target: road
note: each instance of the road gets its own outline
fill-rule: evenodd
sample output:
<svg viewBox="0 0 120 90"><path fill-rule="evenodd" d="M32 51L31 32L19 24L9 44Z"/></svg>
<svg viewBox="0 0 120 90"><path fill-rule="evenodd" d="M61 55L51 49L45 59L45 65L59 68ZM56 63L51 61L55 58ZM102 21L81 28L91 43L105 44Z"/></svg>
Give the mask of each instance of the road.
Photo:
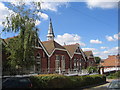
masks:
<svg viewBox="0 0 120 90"><path fill-rule="evenodd" d="M100 85L88 88L82 90L107 90L107 87L109 84L113 79L109 79L108 78L107 83Z"/></svg>

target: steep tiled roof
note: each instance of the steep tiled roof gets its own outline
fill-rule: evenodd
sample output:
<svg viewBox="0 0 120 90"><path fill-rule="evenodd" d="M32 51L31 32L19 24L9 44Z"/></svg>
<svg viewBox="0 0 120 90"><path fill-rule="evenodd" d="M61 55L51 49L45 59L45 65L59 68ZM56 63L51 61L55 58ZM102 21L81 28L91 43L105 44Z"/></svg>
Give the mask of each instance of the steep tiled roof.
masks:
<svg viewBox="0 0 120 90"><path fill-rule="evenodd" d="M53 40L48 40L50 41L46 41L42 42L43 45L49 54L50 55L53 51L55 48L60 49L65 49L65 48Z"/></svg>
<svg viewBox="0 0 120 90"><path fill-rule="evenodd" d="M8 43L8 40L12 39L16 37L17 37L19 36L16 36L12 37L4 39L5 42Z"/></svg>
<svg viewBox="0 0 120 90"><path fill-rule="evenodd" d="M92 57L94 57L92 51L84 51L84 52L87 57L87 58Z"/></svg>
<svg viewBox="0 0 120 90"><path fill-rule="evenodd" d="M66 45L64 46L69 53L71 57L75 54L74 53L78 47L79 44L77 42L76 44Z"/></svg>
<svg viewBox="0 0 120 90"><path fill-rule="evenodd" d="M100 64L100 65L105 66L120 66L120 56L114 55L109 55L108 58L103 60ZM119 58L118 59L118 57L119 57Z"/></svg>

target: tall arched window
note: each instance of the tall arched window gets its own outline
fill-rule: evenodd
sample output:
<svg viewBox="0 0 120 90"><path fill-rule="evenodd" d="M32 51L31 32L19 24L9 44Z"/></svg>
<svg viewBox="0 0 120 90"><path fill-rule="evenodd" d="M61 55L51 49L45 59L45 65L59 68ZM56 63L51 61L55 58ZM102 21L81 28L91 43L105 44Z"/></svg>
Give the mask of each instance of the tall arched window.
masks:
<svg viewBox="0 0 120 90"><path fill-rule="evenodd" d="M66 56L62 55L62 59L61 62L62 60L61 65L62 63L61 67L62 65L62 71L65 71L65 57Z"/></svg>

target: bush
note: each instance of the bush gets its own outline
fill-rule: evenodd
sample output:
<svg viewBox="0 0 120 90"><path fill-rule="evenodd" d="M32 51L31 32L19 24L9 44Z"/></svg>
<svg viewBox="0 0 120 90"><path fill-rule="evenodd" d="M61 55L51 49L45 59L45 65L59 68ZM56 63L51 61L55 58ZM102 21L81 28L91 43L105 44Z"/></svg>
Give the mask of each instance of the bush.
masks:
<svg viewBox="0 0 120 90"><path fill-rule="evenodd" d="M87 67L87 69L90 75L91 72L92 73L98 72L97 67L92 66L88 66L90 67Z"/></svg>
<svg viewBox="0 0 120 90"><path fill-rule="evenodd" d="M36 88L71 88L82 87L95 84L99 83L104 82L106 81L106 77L101 75L93 75L79 76L66 76L55 74L46 74L42 75L32 76L30 78L33 84L33 87Z"/></svg>
<svg viewBox="0 0 120 90"><path fill-rule="evenodd" d="M118 79L120 76L120 71L113 73L107 76L108 79Z"/></svg>

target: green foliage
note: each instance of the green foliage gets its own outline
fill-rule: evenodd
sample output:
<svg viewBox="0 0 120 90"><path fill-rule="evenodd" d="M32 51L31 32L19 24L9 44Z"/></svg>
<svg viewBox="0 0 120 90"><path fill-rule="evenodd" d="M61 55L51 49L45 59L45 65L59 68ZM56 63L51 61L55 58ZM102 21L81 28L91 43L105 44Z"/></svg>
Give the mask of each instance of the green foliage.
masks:
<svg viewBox="0 0 120 90"><path fill-rule="evenodd" d="M26 8L25 2L24 4L22 1L21 5L16 6L12 4L9 4L9 8L16 12L17 13L13 13L8 17L6 17L6 22L3 22L4 27L3 31L6 32L18 32L19 34L18 36L7 41L7 45L6 48L7 54L11 55L8 58L9 62L7 63L10 64L11 68L16 68L17 65L20 68L27 68L32 67L30 66L34 64L34 58L35 60L34 53L35 41L39 40L38 39L38 33L37 35L38 28L35 26L36 20L40 19L35 15L36 12L36 14L40 11L38 10L36 10L37 5L36 3L32 3L33 8Z"/></svg>
<svg viewBox="0 0 120 90"><path fill-rule="evenodd" d="M120 78L120 71L116 71L118 72L112 73L106 77L109 79L116 79Z"/></svg>
<svg viewBox="0 0 120 90"><path fill-rule="evenodd" d="M102 75L93 75L79 76L70 76L56 75L52 74L54 75L46 75L32 76L30 78L33 84L33 88L73 88L82 87L95 84L101 83L106 81L106 77Z"/></svg>
<svg viewBox="0 0 120 90"><path fill-rule="evenodd" d="M88 67L87 68L87 69L89 73L93 73L98 71L97 67L90 66Z"/></svg>
<svg viewBox="0 0 120 90"><path fill-rule="evenodd" d="M101 58L99 57L95 57L96 63L97 64L99 64L101 60Z"/></svg>

